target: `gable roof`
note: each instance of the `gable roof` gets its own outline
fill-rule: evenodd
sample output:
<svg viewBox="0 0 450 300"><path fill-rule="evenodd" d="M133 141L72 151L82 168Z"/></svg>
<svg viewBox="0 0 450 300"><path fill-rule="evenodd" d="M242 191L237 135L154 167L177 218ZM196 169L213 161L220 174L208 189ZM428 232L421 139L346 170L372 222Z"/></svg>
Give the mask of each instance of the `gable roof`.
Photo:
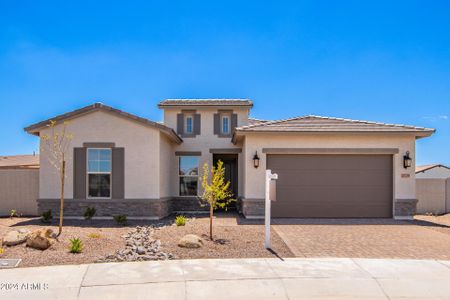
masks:
<svg viewBox="0 0 450 300"><path fill-rule="evenodd" d="M0 156L0 169L32 169L39 168L39 155L16 155L12 156Z"/></svg>
<svg viewBox="0 0 450 300"><path fill-rule="evenodd" d="M48 126L50 120L56 121L56 122L73 119L78 117L84 115L97 111L102 111L110 113L115 115L138 123L147 126L158 129L169 137L170 139L179 144L183 142L182 138L176 134L173 129L164 125L136 115L125 112L121 110L110 107L101 103L94 103L94 104L60 115L54 117L31 125L23 129L30 134L39 135L40 130Z"/></svg>
<svg viewBox="0 0 450 300"><path fill-rule="evenodd" d="M192 106L210 106L214 107L221 106L230 106L249 107L253 107L253 102L248 99L168 99L161 101L158 105L159 108L166 107Z"/></svg>
<svg viewBox="0 0 450 300"><path fill-rule="evenodd" d="M431 165L416 166L415 174L427 171L434 168L439 167L445 168L450 170L450 168L444 165L440 164L429 164Z"/></svg>
<svg viewBox="0 0 450 300"><path fill-rule="evenodd" d="M244 126L236 128L236 132L383 132L381 133L409 132L414 133L418 136L428 136L435 132L435 129L428 128L394 124L356 120L308 115L288 119L264 122L262 123Z"/></svg>

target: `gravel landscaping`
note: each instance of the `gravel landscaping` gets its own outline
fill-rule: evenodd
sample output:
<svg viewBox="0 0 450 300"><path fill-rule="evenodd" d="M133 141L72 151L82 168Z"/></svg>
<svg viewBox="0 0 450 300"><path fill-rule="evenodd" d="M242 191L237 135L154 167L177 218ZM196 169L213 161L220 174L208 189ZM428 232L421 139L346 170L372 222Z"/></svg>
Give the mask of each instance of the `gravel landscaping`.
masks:
<svg viewBox="0 0 450 300"><path fill-rule="evenodd" d="M241 218L235 218L219 217L214 220L214 226L213 231L214 241L209 241L209 218L203 218L189 219L185 226L171 226L163 229L155 231L155 238L161 239L164 249L181 259L202 258L244 258L267 257L273 257L277 255L281 257L293 257L292 253L283 241L274 230L271 231L272 235L272 247L275 254L270 252L263 247L264 243L264 226L261 221L252 221ZM183 236L188 234L193 234L197 235L203 239L203 247L197 249L183 248L178 247L178 242Z"/></svg>
<svg viewBox="0 0 450 300"><path fill-rule="evenodd" d="M21 267L69 264L80 264L104 261L180 259L199 258L232 258L273 257L277 255L281 257L293 257L292 253L276 233L272 232L274 253L264 249L263 245L264 235L264 228L261 222L251 222L231 213L217 216L214 221L214 233L215 241L209 241L207 236L209 228L209 219L205 217L189 217L185 226L175 226L173 218L168 218L161 221L139 221L129 220L127 226L119 226L112 220L66 220L62 235L58 239L49 249L43 251L26 247L26 243L10 247L2 246L4 251L0 258L22 258ZM0 238L5 236L8 232L25 228L31 231L50 228L57 233L57 219L50 224L43 224L39 218L0 218ZM178 247L179 239L188 234L195 234L203 239L203 246L195 249ZM80 238L84 246L83 252L78 254L69 253L69 242L70 238Z"/></svg>

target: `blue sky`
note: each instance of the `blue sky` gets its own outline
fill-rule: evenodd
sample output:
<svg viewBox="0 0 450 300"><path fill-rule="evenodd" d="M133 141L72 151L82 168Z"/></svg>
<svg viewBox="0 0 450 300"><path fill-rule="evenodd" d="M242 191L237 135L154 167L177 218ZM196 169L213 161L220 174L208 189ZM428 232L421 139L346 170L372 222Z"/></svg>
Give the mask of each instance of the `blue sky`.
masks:
<svg viewBox="0 0 450 300"><path fill-rule="evenodd" d="M23 127L48 118L98 101L158 121L163 118L155 104L166 98L249 98L255 101L252 117L275 119L307 114L341 117L432 127L438 129L434 137L418 140L418 164L438 162L450 165L450 6L448 1L134 1L0 1L0 120L1 124L0 155L31 153L38 149L37 138L23 133Z"/></svg>

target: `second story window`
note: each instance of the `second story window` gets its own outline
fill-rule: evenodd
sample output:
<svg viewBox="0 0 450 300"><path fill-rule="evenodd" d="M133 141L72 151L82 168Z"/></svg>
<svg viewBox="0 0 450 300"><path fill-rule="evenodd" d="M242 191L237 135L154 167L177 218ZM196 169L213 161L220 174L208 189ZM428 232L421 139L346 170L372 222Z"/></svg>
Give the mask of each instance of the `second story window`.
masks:
<svg viewBox="0 0 450 300"><path fill-rule="evenodd" d="M191 115L187 115L185 118L185 133L190 134L194 133L193 132L193 116Z"/></svg>
<svg viewBox="0 0 450 300"><path fill-rule="evenodd" d="M200 135L201 129L201 115L194 110L181 110L181 112L177 114L176 125L176 132L182 137L190 138L194 138L198 135Z"/></svg>
<svg viewBox="0 0 450 300"><path fill-rule="evenodd" d="M228 115L224 115L223 117L222 115L221 130L222 134L229 134L230 132L230 117Z"/></svg>

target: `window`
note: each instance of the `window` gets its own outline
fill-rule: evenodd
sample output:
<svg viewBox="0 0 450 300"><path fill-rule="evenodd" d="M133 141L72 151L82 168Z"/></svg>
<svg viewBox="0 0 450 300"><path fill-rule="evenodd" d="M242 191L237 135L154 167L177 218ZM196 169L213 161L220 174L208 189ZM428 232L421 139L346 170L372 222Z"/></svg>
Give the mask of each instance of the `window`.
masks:
<svg viewBox="0 0 450 300"><path fill-rule="evenodd" d="M111 171L112 167L111 156L111 149L101 149L91 148L87 150L87 160L88 164L87 168L88 194L88 198L111 198Z"/></svg>
<svg viewBox="0 0 450 300"><path fill-rule="evenodd" d="M185 133L192 134L193 132L193 116L191 115L189 115L185 117Z"/></svg>
<svg viewBox="0 0 450 300"><path fill-rule="evenodd" d="M179 183L180 181L179 190L179 196L197 196L198 184L198 157L194 156L179 156Z"/></svg>
<svg viewBox="0 0 450 300"><path fill-rule="evenodd" d="M222 134L229 134L230 132L230 127L229 123L230 121L230 117L227 115L223 116L222 117L222 127L221 125Z"/></svg>

